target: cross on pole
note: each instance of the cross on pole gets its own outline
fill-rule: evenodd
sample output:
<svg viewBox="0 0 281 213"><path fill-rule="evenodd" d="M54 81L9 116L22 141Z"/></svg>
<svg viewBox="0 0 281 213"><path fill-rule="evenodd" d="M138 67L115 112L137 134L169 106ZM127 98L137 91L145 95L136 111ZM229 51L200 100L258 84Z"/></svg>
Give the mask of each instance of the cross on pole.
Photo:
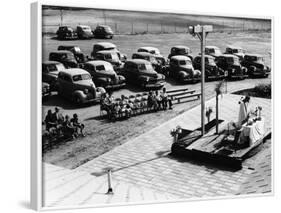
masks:
<svg viewBox="0 0 281 213"><path fill-rule="evenodd" d="M201 132L203 136L205 133L205 116L204 118L205 112L205 93L204 89L205 85L205 49L206 37L208 34L208 33L213 31L213 26L211 25L206 25L200 26L202 25L199 25L195 26L190 26L189 29L189 33L193 35L193 36L197 36L199 38L201 45Z"/></svg>

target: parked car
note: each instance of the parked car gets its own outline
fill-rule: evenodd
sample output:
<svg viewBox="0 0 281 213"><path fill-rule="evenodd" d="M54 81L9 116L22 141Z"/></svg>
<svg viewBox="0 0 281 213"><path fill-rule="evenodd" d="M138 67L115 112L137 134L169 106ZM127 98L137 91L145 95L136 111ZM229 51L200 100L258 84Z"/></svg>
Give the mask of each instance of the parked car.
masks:
<svg viewBox="0 0 281 213"><path fill-rule="evenodd" d="M58 45L58 50L65 50L69 51L73 53L75 58L78 63L84 63L86 60L85 54L81 51L80 47L75 45L60 45L59 47Z"/></svg>
<svg viewBox="0 0 281 213"><path fill-rule="evenodd" d="M233 55L229 54L223 54L222 56L218 57L217 64L217 66L224 70L228 72L228 78L231 79L245 79L247 76L247 68L243 67L240 63L238 56Z"/></svg>
<svg viewBox="0 0 281 213"><path fill-rule="evenodd" d="M240 63L248 69L248 73L250 77L268 77L270 70L270 68L264 64L264 59L261 55L257 54L247 54L244 56L244 60Z"/></svg>
<svg viewBox="0 0 281 213"><path fill-rule="evenodd" d="M79 39L89 39L93 38L93 33L91 27L86 25L78 25L76 29L77 35Z"/></svg>
<svg viewBox="0 0 281 213"><path fill-rule="evenodd" d="M74 102L78 104L81 104L89 102L99 102L102 96L105 92L105 89L101 87L96 87L94 83L90 74L85 70L78 68L72 68L67 70L59 72L58 77L58 91L59 95Z"/></svg>
<svg viewBox="0 0 281 213"><path fill-rule="evenodd" d="M76 39L77 39L77 35L71 27L67 26L60 26L57 31L56 34L58 39L61 40Z"/></svg>
<svg viewBox="0 0 281 213"><path fill-rule="evenodd" d="M167 62L167 59L162 55L161 54L158 48L152 47L141 47L136 51L139 52L147 52L155 56L156 60L163 66L165 66Z"/></svg>
<svg viewBox="0 0 281 213"><path fill-rule="evenodd" d="M206 46L205 49L205 53L206 55L210 55L214 57L216 61L217 57L218 57L222 55L222 53L220 49L218 47L214 46Z"/></svg>
<svg viewBox="0 0 281 213"><path fill-rule="evenodd" d="M169 59L174 56L179 55L186 56L190 58L192 60L193 60L193 56L191 54L192 52L190 48L186 46L181 45L177 45L177 46L172 47L170 51L170 53L168 57Z"/></svg>
<svg viewBox="0 0 281 213"><path fill-rule="evenodd" d="M57 51L51 52L49 55L49 60L52 61L56 61L60 62L67 68L74 68L78 67L78 62L77 62L73 53L69 51L65 50L59 50Z"/></svg>
<svg viewBox="0 0 281 213"><path fill-rule="evenodd" d="M51 95L51 91L50 86L48 83L44 82L42 82L42 98L47 98Z"/></svg>
<svg viewBox="0 0 281 213"><path fill-rule="evenodd" d="M96 53L103 50L111 50L117 52L119 59L123 62L127 60L127 55L120 53L120 52L117 48L115 44L108 42L98 42L100 43L93 44L93 49L91 53L91 57L95 58Z"/></svg>
<svg viewBox="0 0 281 213"><path fill-rule="evenodd" d="M168 69L168 75L173 78L179 81L179 82L190 83L188 82L193 83L197 82L201 80L201 73L199 70L195 70L192 63L191 59L189 57L181 55L177 55L179 56L173 56L171 57Z"/></svg>
<svg viewBox="0 0 281 213"><path fill-rule="evenodd" d="M126 85L126 81L125 77L121 75L117 75L112 66L111 63L104 61L98 60L94 60L96 61L89 61L85 63L83 68L90 73L93 79L94 83L98 86L100 86L106 89L118 89L123 87Z"/></svg>
<svg viewBox="0 0 281 213"><path fill-rule="evenodd" d="M101 60L106 61L112 64L113 67L115 71L119 72L123 65L123 64L120 59L117 52L114 50L101 50L103 51L98 51L95 55L94 60Z"/></svg>
<svg viewBox="0 0 281 213"><path fill-rule="evenodd" d="M230 45L226 47L225 54L232 54L238 56L240 61L242 61L244 57L245 53L245 50L243 48L236 46L230 46Z"/></svg>
<svg viewBox="0 0 281 213"><path fill-rule="evenodd" d="M42 64L42 81L47 83L50 85L50 89L53 90L55 90L57 86L57 82L58 74L59 72L65 70L65 68L63 64L59 62L55 61L44 61Z"/></svg>
<svg viewBox="0 0 281 213"><path fill-rule="evenodd" d="M209 55L205 55L205 79L208 80L213 80L222 79L226 77L227 75L227 71L225 71L217 66L215 62L215 58L213 56ZM198 69L198 70L202 71L201 60L201 56L196 56L193 61L193 63L194 69Z"/></svg>
<svg viewBox="0 0 281 213"><path fill-rule="evenodd" d="M93 32L95 38L103 38L107 39L105 38L112 39L114 35L114 34L112 30L109 26L105 25L98 25L94 31Z"/></svg>
<svg viewBox="0 0 281 213"><path fill-rule="evenodd" d="M152 64L149 61L141 59L133 59L125 62L124 67L122 71L123 76L126 78L127 82L134 84L139 85L143 88L150 89L158 89L164 86L165 76L156 72L153 68Z"/></svg>
<svg viewBox="0 0 281 213"><path fill-rule="evenodd" d="M148 61L151 62L152 65L155 70L156 71L160 73L161 73L162 67L160 63L156 60L155 56L147 52L136 52L138 53L133 53L132 55L132 59L143 59Z"/></svg>

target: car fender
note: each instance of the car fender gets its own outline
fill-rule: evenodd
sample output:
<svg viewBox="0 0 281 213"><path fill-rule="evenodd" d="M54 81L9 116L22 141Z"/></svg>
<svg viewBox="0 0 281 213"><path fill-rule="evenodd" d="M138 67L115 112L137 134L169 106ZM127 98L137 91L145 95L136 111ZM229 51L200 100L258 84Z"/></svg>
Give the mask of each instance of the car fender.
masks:
<svg viewBox="0 0 281 213"><path fill-rule="evenodd" d="M185 78L190 77L190 74L184 71L179 71L178 73L178 77L181 78Z"/></svg>
<svg viewBox="0 0 281 213"><path fill-rule="evenodd" d="M79 98L82 103L86 98L86 94L84 94L84 92L80 90L75 90L72 95L73 102L74 101L78 100L76 99Z"/></svg>
<svg viewBox="0 0 281 213"><path fill-rule="evenodd" d="M122 82L127 80L126 79L123 75L118 75L119 82L120 81Z"/></svg>
<svg viewBox="0 0 281 213"><path fill-rule="evenodd" d="M138 77L138 78L141 83L145 82L145 83L149 81L150 78L148 76L144 76L142 75Z"/></svg>
<svg viewBox="0 0 281 213"><path fill-rule="evenodd" d="M250 66L249 69L250 72L254 72L258 69L254 66Z"/></svg>

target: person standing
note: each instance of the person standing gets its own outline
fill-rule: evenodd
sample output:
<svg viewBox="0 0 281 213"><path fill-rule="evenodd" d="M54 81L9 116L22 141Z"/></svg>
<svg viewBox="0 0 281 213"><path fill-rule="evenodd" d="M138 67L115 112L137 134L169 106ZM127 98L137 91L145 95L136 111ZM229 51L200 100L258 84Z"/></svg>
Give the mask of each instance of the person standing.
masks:
<svg viewBox="0 0 281 213"><path fill-rule="evenodd" d="M164 110L166 110L168 105L169 105L169 109L172 109L172 101L168 94L167 95L166 89L167 88L163 87L161 95L162 99L162 103Z"/></svg>

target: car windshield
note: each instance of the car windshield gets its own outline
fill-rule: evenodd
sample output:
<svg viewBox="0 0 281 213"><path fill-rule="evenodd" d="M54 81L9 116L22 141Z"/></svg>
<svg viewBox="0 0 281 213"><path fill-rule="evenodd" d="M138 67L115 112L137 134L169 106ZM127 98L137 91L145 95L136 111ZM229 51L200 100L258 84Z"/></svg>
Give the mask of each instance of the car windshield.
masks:
<svg viewBox="0 0 281 213"><path fill-rule="evenodd" d="M117 54L118 53L112 53L110 54L106 54L104 55L105 59L108 59L119 60L119 58Z"/></svg>
<svg viewBox="0 0 281 213"><path fill-rule="evenodd" d="M188 60L180 60L179 63L179 65L190 65L192 63Z"/></svg>
<svg viewBox="0 0 281 213"><path fill-rule="evenodd" d="M80 75L75 75L72 77L74 82L85 80L87 80L91 79L91 76L88 74L78 74Z"/></svg>
<svg viewBox="0 0 281 213"><path fill-rule="evenodd" d="M103 64L105 65L100 65L96 66L96 70L99 71L113 71L113 67L112 66L108 64Z"/></svg>
<svg viewBox="0 0 281 213"><path fill-rule="evenodd" d="M221 54L221 50L219 49L211 48L213 49L208 49L209 53Z"/></svg>
<svg viewBox="0 0 281 213"><path fill-rule="evenodd" d="M188 54L188 50L186 49L178 49L177 53L178 51L178 54Z"/></svg>
<svg viewBox="0 0 281 213"><path fill-rule="evenodd" d="M150 64L138 64L138 69L141 71L152 71L153 69L152 65Z"/></svg>
<svg viewBox="0 0 281 213"><path fill-rule="evenodd" d="M226 60L228 64L232 64L237 65L239 64L239 59L234 57L228 57Z"/></svg>
<svg viewBox="0 0 281 213"><path fill-rule="evenodd" d="M74 51L78 53L79 52L80 54L81 50L79 47L73 47Z"/></svg>
<svg viewBox="0 0 281 213"><path fill-rule="evenodd" d="M243 50L241 49L233 49L232 52L235 53L243 53Z"/></svg>
<svg viewBox="0 0 281 213"><path fill-rule="evenodd" d="M205 61L206 62L210 65L216 65L214 59L212 58L206 58Z"/></svg>

